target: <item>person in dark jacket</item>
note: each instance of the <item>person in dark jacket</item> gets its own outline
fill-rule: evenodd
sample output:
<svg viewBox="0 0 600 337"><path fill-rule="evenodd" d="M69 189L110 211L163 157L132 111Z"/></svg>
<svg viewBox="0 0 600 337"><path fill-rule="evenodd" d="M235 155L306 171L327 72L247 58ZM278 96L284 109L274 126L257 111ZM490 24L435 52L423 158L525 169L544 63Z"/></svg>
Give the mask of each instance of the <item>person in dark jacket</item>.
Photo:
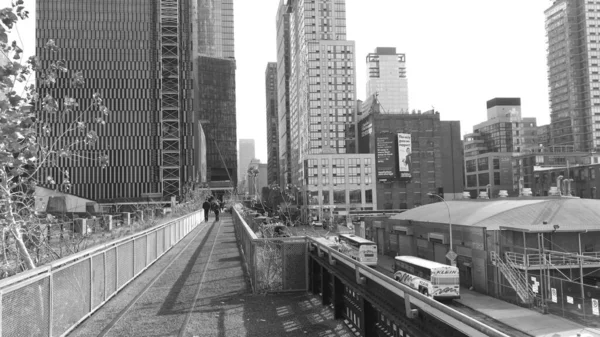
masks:
<svg viewBox="0 0 600 337"><path fill-rule="evenodd" d="M211 204L208 199L206 199L202 206L204 210L205 221L206 223L209 219L209 212L211 208Z"/></svg>
<svg viewBox="0 0 600 337"><path fill-rule="evenodd" d="M217 201L213 201L212 206L212 210L214 211L216 219L215 221L219 221L220 205L218 201L217 199Z"/></svg>

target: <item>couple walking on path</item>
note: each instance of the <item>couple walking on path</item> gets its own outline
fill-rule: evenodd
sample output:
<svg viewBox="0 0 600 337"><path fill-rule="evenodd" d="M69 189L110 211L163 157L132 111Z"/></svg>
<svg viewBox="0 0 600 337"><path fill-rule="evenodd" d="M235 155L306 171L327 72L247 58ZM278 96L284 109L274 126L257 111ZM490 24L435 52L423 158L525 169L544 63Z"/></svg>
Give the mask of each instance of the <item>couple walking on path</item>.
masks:
<svg viewBox="0 0 600 337"><path fill-rule="evenodd" d="M212 198L207 198L203 204L204 214L206 223L209 219L209 213L211 209L215 214L215 221L219 221L219 215L221 208L221 206L219 201L220 200Z"/></svg>

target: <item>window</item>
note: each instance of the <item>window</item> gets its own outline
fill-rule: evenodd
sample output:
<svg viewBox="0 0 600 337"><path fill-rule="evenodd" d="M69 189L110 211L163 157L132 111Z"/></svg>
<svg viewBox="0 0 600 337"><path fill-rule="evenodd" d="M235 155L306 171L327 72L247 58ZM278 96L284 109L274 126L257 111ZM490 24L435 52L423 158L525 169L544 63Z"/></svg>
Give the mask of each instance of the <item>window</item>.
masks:
<svg viewBox="0 0 600 337"><path fill-rule="evenodd" d="M318 198L319 192L317 191L308 191L308 204L311 205L318 205L319 203L319 196Z"/></svg>
<svg viewBox="0 0 600 337"><path fill-rule="evenodd" d="M475 174L471 174L473 175L467 175L467 187L476 187L477 185L477 175Z"/></svg>
<svg viewBox="0 0 600 337"><path fill-rule="evenodd" d="M333 191L334 197L334 204L345 204L346 202L346 194L345 190L340 190L342 191Z"/></svg>
<svg viewBox="0 0 600 337"><path fill-rule="evenodd" d="M596 174L595 168L590 168L590 170L589 174L590 180L595 180Z"/></svg>
<svg viewBox="0 0 600 337"><path fill-rule="evenodd" d="M467 160L466 163L466 172L474 172L476 171L476 167L475 160Z"/></svg>
<svg viewBox="0 0 600 337"><path fill-rule="evenodd" d="M370 189L366 190L365 191L365 203L370 204L374 203L373 202L373 197L372 190Z"/></svg>
<svg viewBox="0 0 600 337"><path fill-rule="evenodd" d="M499 158L494 158L493 161L493 169L500 169L500 162Z"/></svg>
<svg viewBox="0 0 600 337"><path fill-rule="evenodd" d="M350 202L352 204L362 204L361 191L362 190L352 190L349 192Z"/></svg>
<svg viewBox="0 0 600 337"><path fill-rule="evenodd" d="M494 174L494 185L500 185L500 174L501 173L497 172L492 173Z"/></svg>
<svg viewBox="0 0 600 337"><path fill-rule="evenodd" d="M344 165L344 159L333 159L333 167L342 167L343 169Z"/></svg>
<svg viewBox="0 0 600 337"><path fill-rule="evenodd" d="M489 166L488 159L486 156L485 158L481 158L477 159L477 164L479 172L480 171L484 171L489 169Z"/></svg>
<svg viewBox="0 0 600 337"><path fill-rule="evenodd" d="M486 186L488 183L489 185L489 174L487 173L483 173L478 175L479 180L478 182L479 186Z"/></svg>
<svg viewBox="0 0 600 337"><path fill-rule="evenodd" d="M330 204L330 192L327 190L323 190L322 193L322 203L323 205L327 205Z"/></svg>
<svg viewBox="0 0 600 337"><path fill-rule="evenodd" d="M364 165L367 166L371 165L371 158L365 158L364 161Z"/></svg>

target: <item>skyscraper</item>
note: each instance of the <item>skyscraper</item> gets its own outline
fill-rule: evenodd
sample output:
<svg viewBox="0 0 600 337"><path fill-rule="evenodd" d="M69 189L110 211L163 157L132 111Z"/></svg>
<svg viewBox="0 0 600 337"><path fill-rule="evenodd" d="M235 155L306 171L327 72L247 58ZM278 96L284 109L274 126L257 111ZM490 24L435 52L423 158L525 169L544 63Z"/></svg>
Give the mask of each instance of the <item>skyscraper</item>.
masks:
<svg viewBox="0 0 600 337"><path fill-rule="evenodd" d="M198 24L195 31L197 38L197 71L198 81L195 92L195 119L208 124L205 130L207 142L207 180L212 181L230 181L232 186L236 186L237 172L236 94L235 75L236 67L234 49L234 25L233 0L197 0Z"/></svg>
<svg viewBox="0 0 600 337"><path fill-rule="evenodd" d="M390 47L377 47L374 53L369 53L366 58L367 68L367 79L366 91L367 97L377 94L377 98L382 108L382 113L408 113L408 88L406 74L406 65L405 54L400 54L396 53L396 48Z"/></svg>
<svg viewBox="0 0 600 337"><path fill-rule="evenodd" d="M277 92L278 120L279 124L278 128L279 140L279 186L285 186L291 182L291 150L290 127L290 100L289 102L290 94L289 87L291 69L290 50L290 19L291 7L284 0L280 0L276 21L277 35Z"/></svg>
<svg viewBox="0 0 600 337"><path fill-rule="evenodd" d="M254 139L239 139L239 149L238 172L238 182L242 182L245 179L249 163L255 158L255 143Z"/></svg>
<svg viewBox="0 0 600 337"><path fill-rule="evenodd" d="M136 200L146 193L162 193L166 199L179 195L181 185L193 177L196 171L192 151L193 137L186 131L192 129L192 92L193 74L186 69L192 69L194 50L190 41L196 28L197 20L194 0L160 0L156 1L136 0L120 1L70 0L55 1L37 0L36 53L41 59L43 66L48 66L54 56L43 47L48 39L54 39L60 50L59 56L69 69L82 72L86 80L82 89L71 89L67 78L60 78L53 88L60 99L67 93L78 99L83 110L96 91L100 93L111 112L103 126L87 119L88 130L96 130L100 141L86 149L92 158L105 153L109 158L108 167L104 169L94 160L66 160L60 167L46 166L41 172L59 178L63 169L69 171L72 185L71 193L98 201L113 201L117 199ZM66 125L55 119L49 125L51 134L48 140L53 141Z"/></svg>
<svg viewBox="0 0 600 337"><path fill-rule="evenodd" d="M219 58L235 59L234 48L234 25L233 0L197 0L198 10L198 51L200 55Z"/></svg>
<svg viewBox="0 0 600 337"><path fill-rule="evenodd" d="M345 1L341 0L332 1L320 0L309 2L291 0L286 4L280 3L287 9L280 9L279 15L289 14L289 44L290 66L289 89L289 109L290 127L289 131L291 158L291 169L292 183L303 185L304 169L304 157L309 154L346 153L346 129L352 126L355 109L355 42L346 40L346 22ZM285 43L284 48L278 47L278 61L285 58ZM278 36L282 36L281 29L285 30L285 18L284 25L278 25Z"/></svg>
<svg viewBox="0 0 600 337"><path fill-rule="evenodd" d="M600 18L594 14L599 5L598 1L568 0L556 0L549 9L545 10L548 51L548 71L551 118L551 145L572 146L575 151L591 151L600 147L600 100L600 77L598 73L600 40L595 38L600 22Z"/></svg>
<svg viewBox="0 0 600 337"><path fill-rule="evenodd" d="M279 157L278 153L279 149L279 136L278 129L279 125L277 106L277 62L269 62L266 69L265 74L266 104L267 139L267 154L268 158L267 163L268 166L267 179L268 184L279 184Z"/></svg>

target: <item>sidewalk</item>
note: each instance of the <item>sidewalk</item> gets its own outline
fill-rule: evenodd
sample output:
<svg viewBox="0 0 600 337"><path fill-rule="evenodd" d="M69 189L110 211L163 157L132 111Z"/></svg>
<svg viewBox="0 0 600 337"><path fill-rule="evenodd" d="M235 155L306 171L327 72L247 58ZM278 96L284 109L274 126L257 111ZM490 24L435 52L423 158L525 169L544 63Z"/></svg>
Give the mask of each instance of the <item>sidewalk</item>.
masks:
<svg viewBox="0 0 600 337"><path fill-rule="evenodd" d="M461 298L454 301L464 306L474 310L495 320L531 336L538 337L578 337L578 333L582 337L600 337L600 331L580 325L571 321L555 315L549 314L542 314L536 311L525 308L461 287ZM392 275L394 257L384 255L378 255L378 271L388 275Z"/></svg>

